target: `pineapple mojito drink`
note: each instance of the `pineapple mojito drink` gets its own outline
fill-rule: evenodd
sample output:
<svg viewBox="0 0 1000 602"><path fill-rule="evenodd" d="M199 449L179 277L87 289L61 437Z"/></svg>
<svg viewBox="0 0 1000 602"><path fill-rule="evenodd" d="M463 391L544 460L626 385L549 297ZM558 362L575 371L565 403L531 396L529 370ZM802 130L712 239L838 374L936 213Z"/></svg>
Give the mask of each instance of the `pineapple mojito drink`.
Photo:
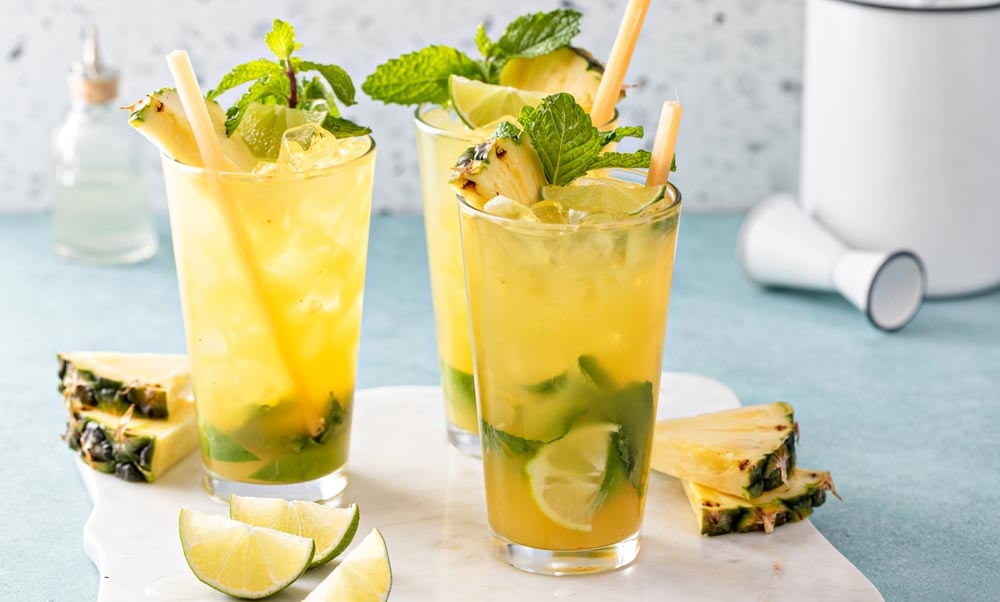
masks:
<svg viewBox="0 0 1000 602"><path fill-rule="evenodd" d="M416 105L415 122L438 349L450 443L467 454L478 455L480 448L459 229L454 193L446 183L457 157L463 150L488 138L503 119L514 119L523 105L537 106L548 92L569 91L586 110L593 103L604 67L584 50L569 45L578 32L581 15L577 11L563 9L521 17L510 24L497 41L490 41L484 29L479 37L483 58L477 61L455 49L437 45L393 59L378 67L362 87L372 98L395 104Z"/></svg>
<svg viewBox="0 0 1000 602"><path fill-rule="evenodd" d="M489 141L468 149L459 159L451 183L461 199L460 220L468 294L488 515L499 556L519 569L552 574L599 571L628 564L637 554L646 490L681 197L673 185L641 185L645 172L615 168L649 166L649 152L621 153L602 150L625 136L642 136L642 129L627 127L601 133L568 94L556 94L520 111L519 125L503 122Z"/></svg>
<svg viewBox="0 0 1000 602"><path fill-rule="evenodd" d="M299 48L291 25L276 19L265 40L275 60L259 59L234 67L204 99L183 52L168 56L179 89L158 89L131 107L130 124L161 148L207 488L219 498L233 494L328 500L343 491L357 362L375 154L369 129L341 117L340 106L354 105L355 87L348 74L338 66L307 61L295 55ZM227 111L215 100L231 89L249 86Z"/></svg>
<svg viewBox="0 0 1000 602"><path fill-rule="evenodd" d="M203 172L165 158L164 165L202 442L203 461L210 474L231 481L266 484L296 483L318 479L341 469L347 461L350 419L357 363L375 152L369 138L363 139L368 147L348 163L301 174L227 175L215 182ZM266 297L258 299L230 236L216 196L220 194L237 206L239 219L251 241ZM290 359L277 343L263 303L274 311L284 339L292 342ZM297 373L291 374L286 366L291 362Z"/></svg>

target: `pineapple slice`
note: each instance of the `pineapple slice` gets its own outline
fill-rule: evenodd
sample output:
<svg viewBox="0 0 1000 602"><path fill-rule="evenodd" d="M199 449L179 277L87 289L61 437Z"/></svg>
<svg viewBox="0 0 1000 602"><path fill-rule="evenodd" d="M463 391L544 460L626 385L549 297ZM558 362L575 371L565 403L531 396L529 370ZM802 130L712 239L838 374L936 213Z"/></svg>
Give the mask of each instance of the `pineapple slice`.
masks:
<svg viewBox="0 0 1000 602"><path fill-rule="evenodd" d="M482 209L488 201L497 196L503 196L528 206L540 200L541 190L547 183L541 161L524 132L517 139L507 136L497 136L469 149L459 158L450 182L451 186L472 206Z"/></svg>
<svg viewBox="0 0 1000 602"><path fill-rule="evenodd" d="M604 72L604 65L585 50L569 46L565 46L554 51L537 57L512 59L506 63L499 76L499 84L524 90L554 94L560 92L566 92L574 96L577 103L589 113L594 102L599 85ZM620 96L624 97L624 89Z"/></svg>
<svg viewBox="0 0 1000 602"><path fill-rule="evenodd" d="M652 459L652 469L681 479L693 481L723 492L748 499L753 499L785 482L790 471L794 468L797 425L793 420L793 407L784 401L744 407L691 417L658 422L655 429Z"/></svg>
<svg viewBox="0 0 1000 602"><path fill-rule="evenodd" d="M153 482L172 466L192 452L198 445L198 432L193 401L187 401L167 420L146 419L134 417L132 409L120 416L97 410L84 410L71 412L63 439L72 450L77 451L84 462L98 471L112 474L125 481Z"/></svg>
<svg viewBox="0 0 1000 602"><path fill-rule="evenodd" d="M135 354L104 352L57 353L60 380L59 390L64 396L71 412L94 409L121 416L132 406L137 416L149 418L167 418L177 411L178 407L190 403L191 396L187 356L181 355Z"/></svg>
<svg viewBox="0 0 1000 602"><path fill-rule="evenodd" d="M687 480L682 482L698 523L701 534L711 536L737 532L741 533L762 530L770 534L775 527L786 523L800 521L811 515L813 509L823 504L826 498L825 491L830 491L839 498L829 472L794 469L785 484L754 499L749 500L723 493Z"/></svg>
<svg viewBox="0 0 1000 602"><path fill-rule="evenodd" d="M202 166L203 162L191 126L176 90L164 87L147 95L127 108L130 112L129 123L143 135L157 145L163 153L177 161L191 166ZM226 162L224 170L245 172L253 169L258 161L242 138L235 134L229 138L225 134L226 115L218 103L213 100L205 101Z"/></svg>

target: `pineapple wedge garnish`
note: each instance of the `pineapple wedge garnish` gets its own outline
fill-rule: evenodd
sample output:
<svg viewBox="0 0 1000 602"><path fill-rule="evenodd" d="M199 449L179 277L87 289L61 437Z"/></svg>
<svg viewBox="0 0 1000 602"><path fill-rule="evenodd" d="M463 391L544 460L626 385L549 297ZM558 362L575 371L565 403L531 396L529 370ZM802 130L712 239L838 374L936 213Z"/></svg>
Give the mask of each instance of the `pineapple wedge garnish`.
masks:
<svg viewBox="0 0 1000 602"><path fill-rule="evenodd" d="M166 418L174 414L181 405L190 404L191 396L188 361L185 355L163 354L145 354L102 352L58 353L60 389L71 412L94 409L121 416L132 406L137 417L154 418Z"/></svg>
<svg viewBox="0 0 1000 602"><path fill-rule="evenodd" d="M84 410L71 413L63 439L71 449L78 452L82 460L96 470L110 474L127 481L152 482L161 477L165 471L195 450L199 440L193 401L188 401L167 420L136 418L131 410L120 416L97 410Z"/></svg>
<svg viewBox="0 0 1000 602"><path fill-rule="evenodd" d="M604 65L586 50L569 46L565 46L541 56L526 58L516 58L508 61L501 71L499 77L499 84L524 90L550 93L567 92L574 96L577 103L589 113L594 102L604 71ZM625 96L624 90L620 94L621 99Z"/></svg>
<svg viewBox="0 0 1000 602"><path fill-rule="evenodd" d="M785 483L794 466L797 430L792 406L784 402L743 407L691 417L658 422L655 429L651 468L681 479L692 481L722 492L747 499L752 499Z"/></svg>
<svg viewBox="0 0 1000 602"><path fill-rule="evenodd" d="M127 108L130 112L129 124L151 141L167 156L186 165L203 166L202 160L193 131L176 90L164 87L147 95ZM228 171L247 172L253 169L259 161L253 154L242 138L235 134L227 138L225 132L225 113L215 100L206 100L208 111L224 157L224 169Z"/></svg>
<svg viewBox="0 0 1000 602"><path fill-rule="evenodd" d="M524 205L529 206L540 199L541 189L548 183L539 157L527 138L527 134L523 132L517 140L508 136L496 136L465 151L458 161L451 179L450 184L465 201L476 208L482 209L489 201L498 196L506 197Z"/></svg>
<svg viewBox="0 0 1000 602"><path fill-rule="evenodd" d="M794 469L785 484L754 499L749 500L723 493L690 481L682 481L683 487L694 512L701 534L710 536L757 531L771 533L776 526L805 519L811 515L813 509L823 504L826 498L826 491L830 491L839 498L829 472Z"/></svg>

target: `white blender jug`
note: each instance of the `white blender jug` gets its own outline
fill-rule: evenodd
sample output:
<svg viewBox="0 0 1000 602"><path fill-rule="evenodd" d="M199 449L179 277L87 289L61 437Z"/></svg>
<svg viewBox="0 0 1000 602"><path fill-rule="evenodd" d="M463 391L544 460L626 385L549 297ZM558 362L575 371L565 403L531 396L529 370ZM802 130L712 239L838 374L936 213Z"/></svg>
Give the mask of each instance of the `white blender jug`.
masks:
<svg viewBox="0 0 1000 602"><path fill-rule="evenodd" d="M940 297L973 293L1000 285L1000 1L808 0L800 195L803 207L850 247L874 251L909 249L921 257L927 269L927 295Z"/></svg>

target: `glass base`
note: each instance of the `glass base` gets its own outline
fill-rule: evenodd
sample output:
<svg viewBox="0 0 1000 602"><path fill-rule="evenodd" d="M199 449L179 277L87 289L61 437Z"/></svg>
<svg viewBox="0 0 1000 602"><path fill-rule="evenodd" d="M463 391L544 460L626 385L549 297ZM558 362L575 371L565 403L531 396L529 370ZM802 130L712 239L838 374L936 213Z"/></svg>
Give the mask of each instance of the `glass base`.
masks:
<svg viewBox="0 0 1000 602"><path fill-rule="evenodd" d="M159 246L157 238L153 237L142 246L128 249L105 252L86 249L58 242L53 243L52 250L58 256L64 259L88 264L103 265L125 265L138 263L149 259L155 255Z"/></svg>
<svg viewBox="0 0 1000 602"><path fill-rule="evenodd" d="M499 559L520 570L532 573L555 576L587 574L613 570L626 566L635 560L640 549L639 533L617 543L597 548L578 550L548 550L529 547L511 542L495 534L491 534L492 545L494 552Z"/></svg>
<svg viewBox="0 0 1000 602"><path fill-rule="evenodd" d="M455 425L448 421L447 426L447 431L449 443L459 451L466 455L478 458L482 455L480 436L478 434L467 431Z"/></svg>
<svg viewBox="0 0 1000 602"><path fill-rule="evenodd" d="M318 502L332 502L336 504L346 488L348 482L346 466L325 476L314 480L297 483L276 484L272 485L266 484L238 482L224 478L204 468L204 485L210 496L227 504L231 495L271 498L282 498L288 500L300 500Z"/></svg>

